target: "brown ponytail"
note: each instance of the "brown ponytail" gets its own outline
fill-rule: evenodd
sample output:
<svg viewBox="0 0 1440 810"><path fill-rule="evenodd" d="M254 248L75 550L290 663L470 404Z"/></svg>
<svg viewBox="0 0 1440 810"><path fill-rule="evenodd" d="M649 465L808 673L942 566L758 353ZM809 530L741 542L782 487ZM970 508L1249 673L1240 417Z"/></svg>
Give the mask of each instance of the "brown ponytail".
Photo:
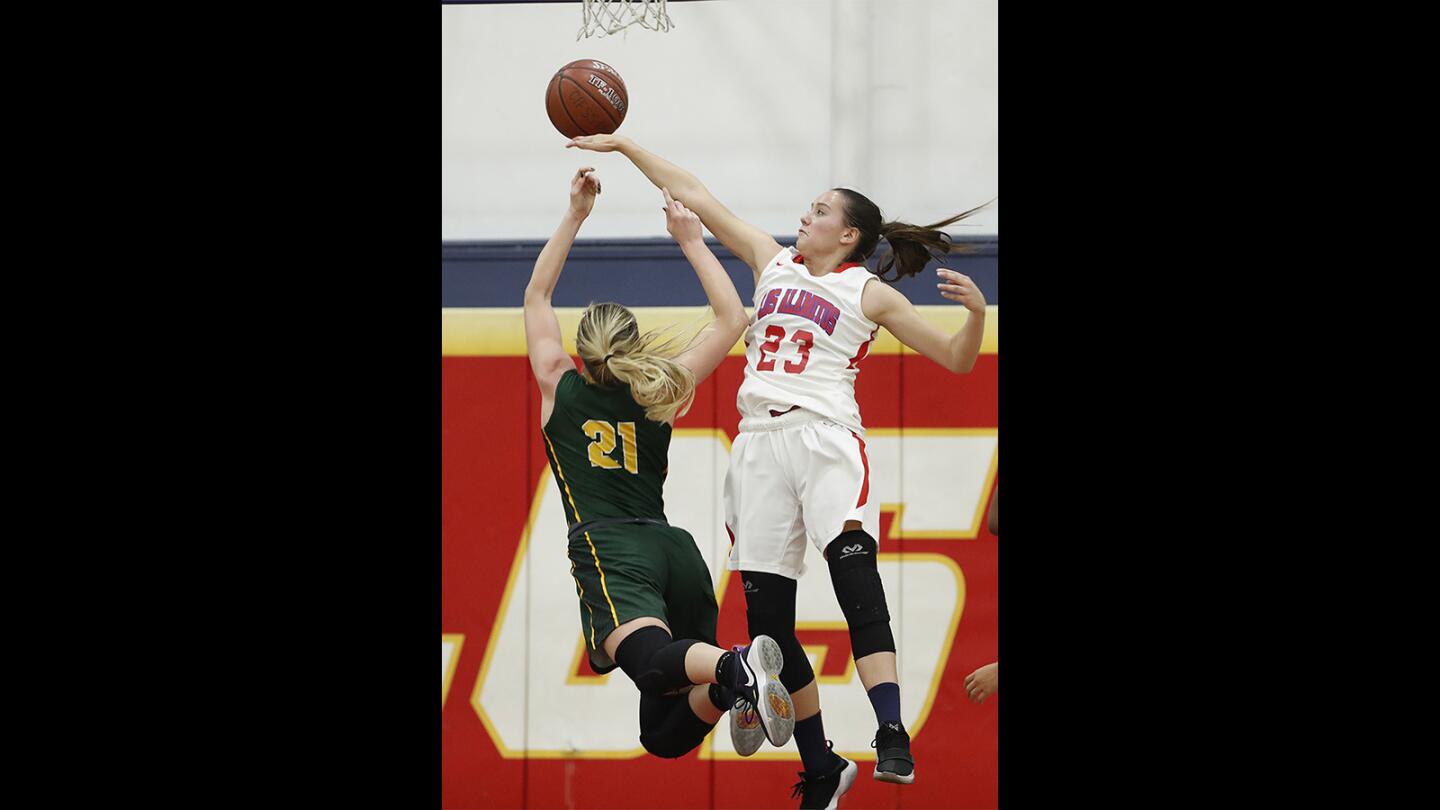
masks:
<svg viewBox="0 0 1440 810"><path fill-rule="evenodd" d="M896 221L884 222L879 209L871 200L858 192L848 189L836 188L845 201L844 214L847 226L859 229L862 235L855 249L845 260L864 263L875 251L882 237L889 244L890 250L880 262L875 272L883 280L891 283L919 273L933 259L937 260L952 250L953 246L949 236L940 229L966 218L990 204L986 203L934 224L921 226Z"/></svg>

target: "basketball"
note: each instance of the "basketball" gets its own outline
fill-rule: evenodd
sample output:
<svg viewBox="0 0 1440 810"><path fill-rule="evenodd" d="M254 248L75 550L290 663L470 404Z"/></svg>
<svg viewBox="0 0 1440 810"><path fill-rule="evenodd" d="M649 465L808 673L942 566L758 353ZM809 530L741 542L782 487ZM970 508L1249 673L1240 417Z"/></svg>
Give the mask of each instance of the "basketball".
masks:
<svg viewBox="0 0 1440 810"><path fill-rule="evenodd" d="M550 80L546 93L546 110L551 122L559 132L569 138L582 136L613 133L623 121L628 107L628 95L622 78L612 66L596 60L586 59L572 62L559 69Z"/></svg>

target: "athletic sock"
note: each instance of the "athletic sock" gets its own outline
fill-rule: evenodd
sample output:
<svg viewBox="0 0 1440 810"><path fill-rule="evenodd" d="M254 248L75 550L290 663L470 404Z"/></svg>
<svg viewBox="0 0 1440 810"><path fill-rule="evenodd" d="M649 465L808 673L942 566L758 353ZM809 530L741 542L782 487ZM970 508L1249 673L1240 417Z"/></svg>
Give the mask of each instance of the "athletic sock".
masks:
<svg viewBox="0 0 1440 810"><path fill-rule="evenodd" d="M898 684L894 683L880 683L867 691L867 695L872 705L879 725L900 722L900 694Z"/></svg>
<svg viewBox="0 0 1440 810"><path fill-rule="evenodd" d="M723 712L731 710L734 704L734 691L727 686L722 686L718 684L710 684L708 688L708 695L711 702L717 709Z"/></svg>
<svg viewBox="0 0 1440 810"><path fill-rule="evenodd" d="M739 673L737 669L740 665L737 655L732 651L725 651L718 660L715 668L716 682L727 687L735 682Z"/></svg>
<svg viewBox="0 0 1440 810"><path fill-rule="evenodd" d="M827 773L832 770L838 758L827 744L820 711L813 716L796 722L794 728L793 737L799 750L806 773L813 774Z"/></svg>

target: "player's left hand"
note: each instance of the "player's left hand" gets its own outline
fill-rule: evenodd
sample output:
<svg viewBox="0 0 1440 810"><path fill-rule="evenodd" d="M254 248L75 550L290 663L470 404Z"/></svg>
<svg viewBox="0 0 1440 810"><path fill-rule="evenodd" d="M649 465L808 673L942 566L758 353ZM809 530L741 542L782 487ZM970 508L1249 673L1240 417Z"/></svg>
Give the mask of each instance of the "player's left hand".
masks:
<svg viewBox="0 0 1440 810"><path fill-rule="evenodd" d="M946 268L936 268L940 281L937 286L943 297L949 300L961 303L972 312L984 314L986 306L986 299L970 277Z"/></svg>
<svg viewBox="0 0 1440 810"><path fill-rule="evenodd" d="M581 217L586 217L592 209L596 195L600 193L601 189L600 182L595 174L593 167L581 167L572 179L570 190L570 210Z"/></svg>

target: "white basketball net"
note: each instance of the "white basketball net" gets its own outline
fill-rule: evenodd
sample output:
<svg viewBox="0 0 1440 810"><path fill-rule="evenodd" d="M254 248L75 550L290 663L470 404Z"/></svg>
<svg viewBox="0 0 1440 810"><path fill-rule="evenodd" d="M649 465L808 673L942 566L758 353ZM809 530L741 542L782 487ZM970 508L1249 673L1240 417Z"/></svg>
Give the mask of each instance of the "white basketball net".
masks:
<svg viewBox="0 0 1440 810"><path fill-rule="evenodd" d="M644 28L664 32L674 26L665 10L665 0L583 0L583 23L576 40L594 35L603 36L617 33L636 23Z"/></svg>

